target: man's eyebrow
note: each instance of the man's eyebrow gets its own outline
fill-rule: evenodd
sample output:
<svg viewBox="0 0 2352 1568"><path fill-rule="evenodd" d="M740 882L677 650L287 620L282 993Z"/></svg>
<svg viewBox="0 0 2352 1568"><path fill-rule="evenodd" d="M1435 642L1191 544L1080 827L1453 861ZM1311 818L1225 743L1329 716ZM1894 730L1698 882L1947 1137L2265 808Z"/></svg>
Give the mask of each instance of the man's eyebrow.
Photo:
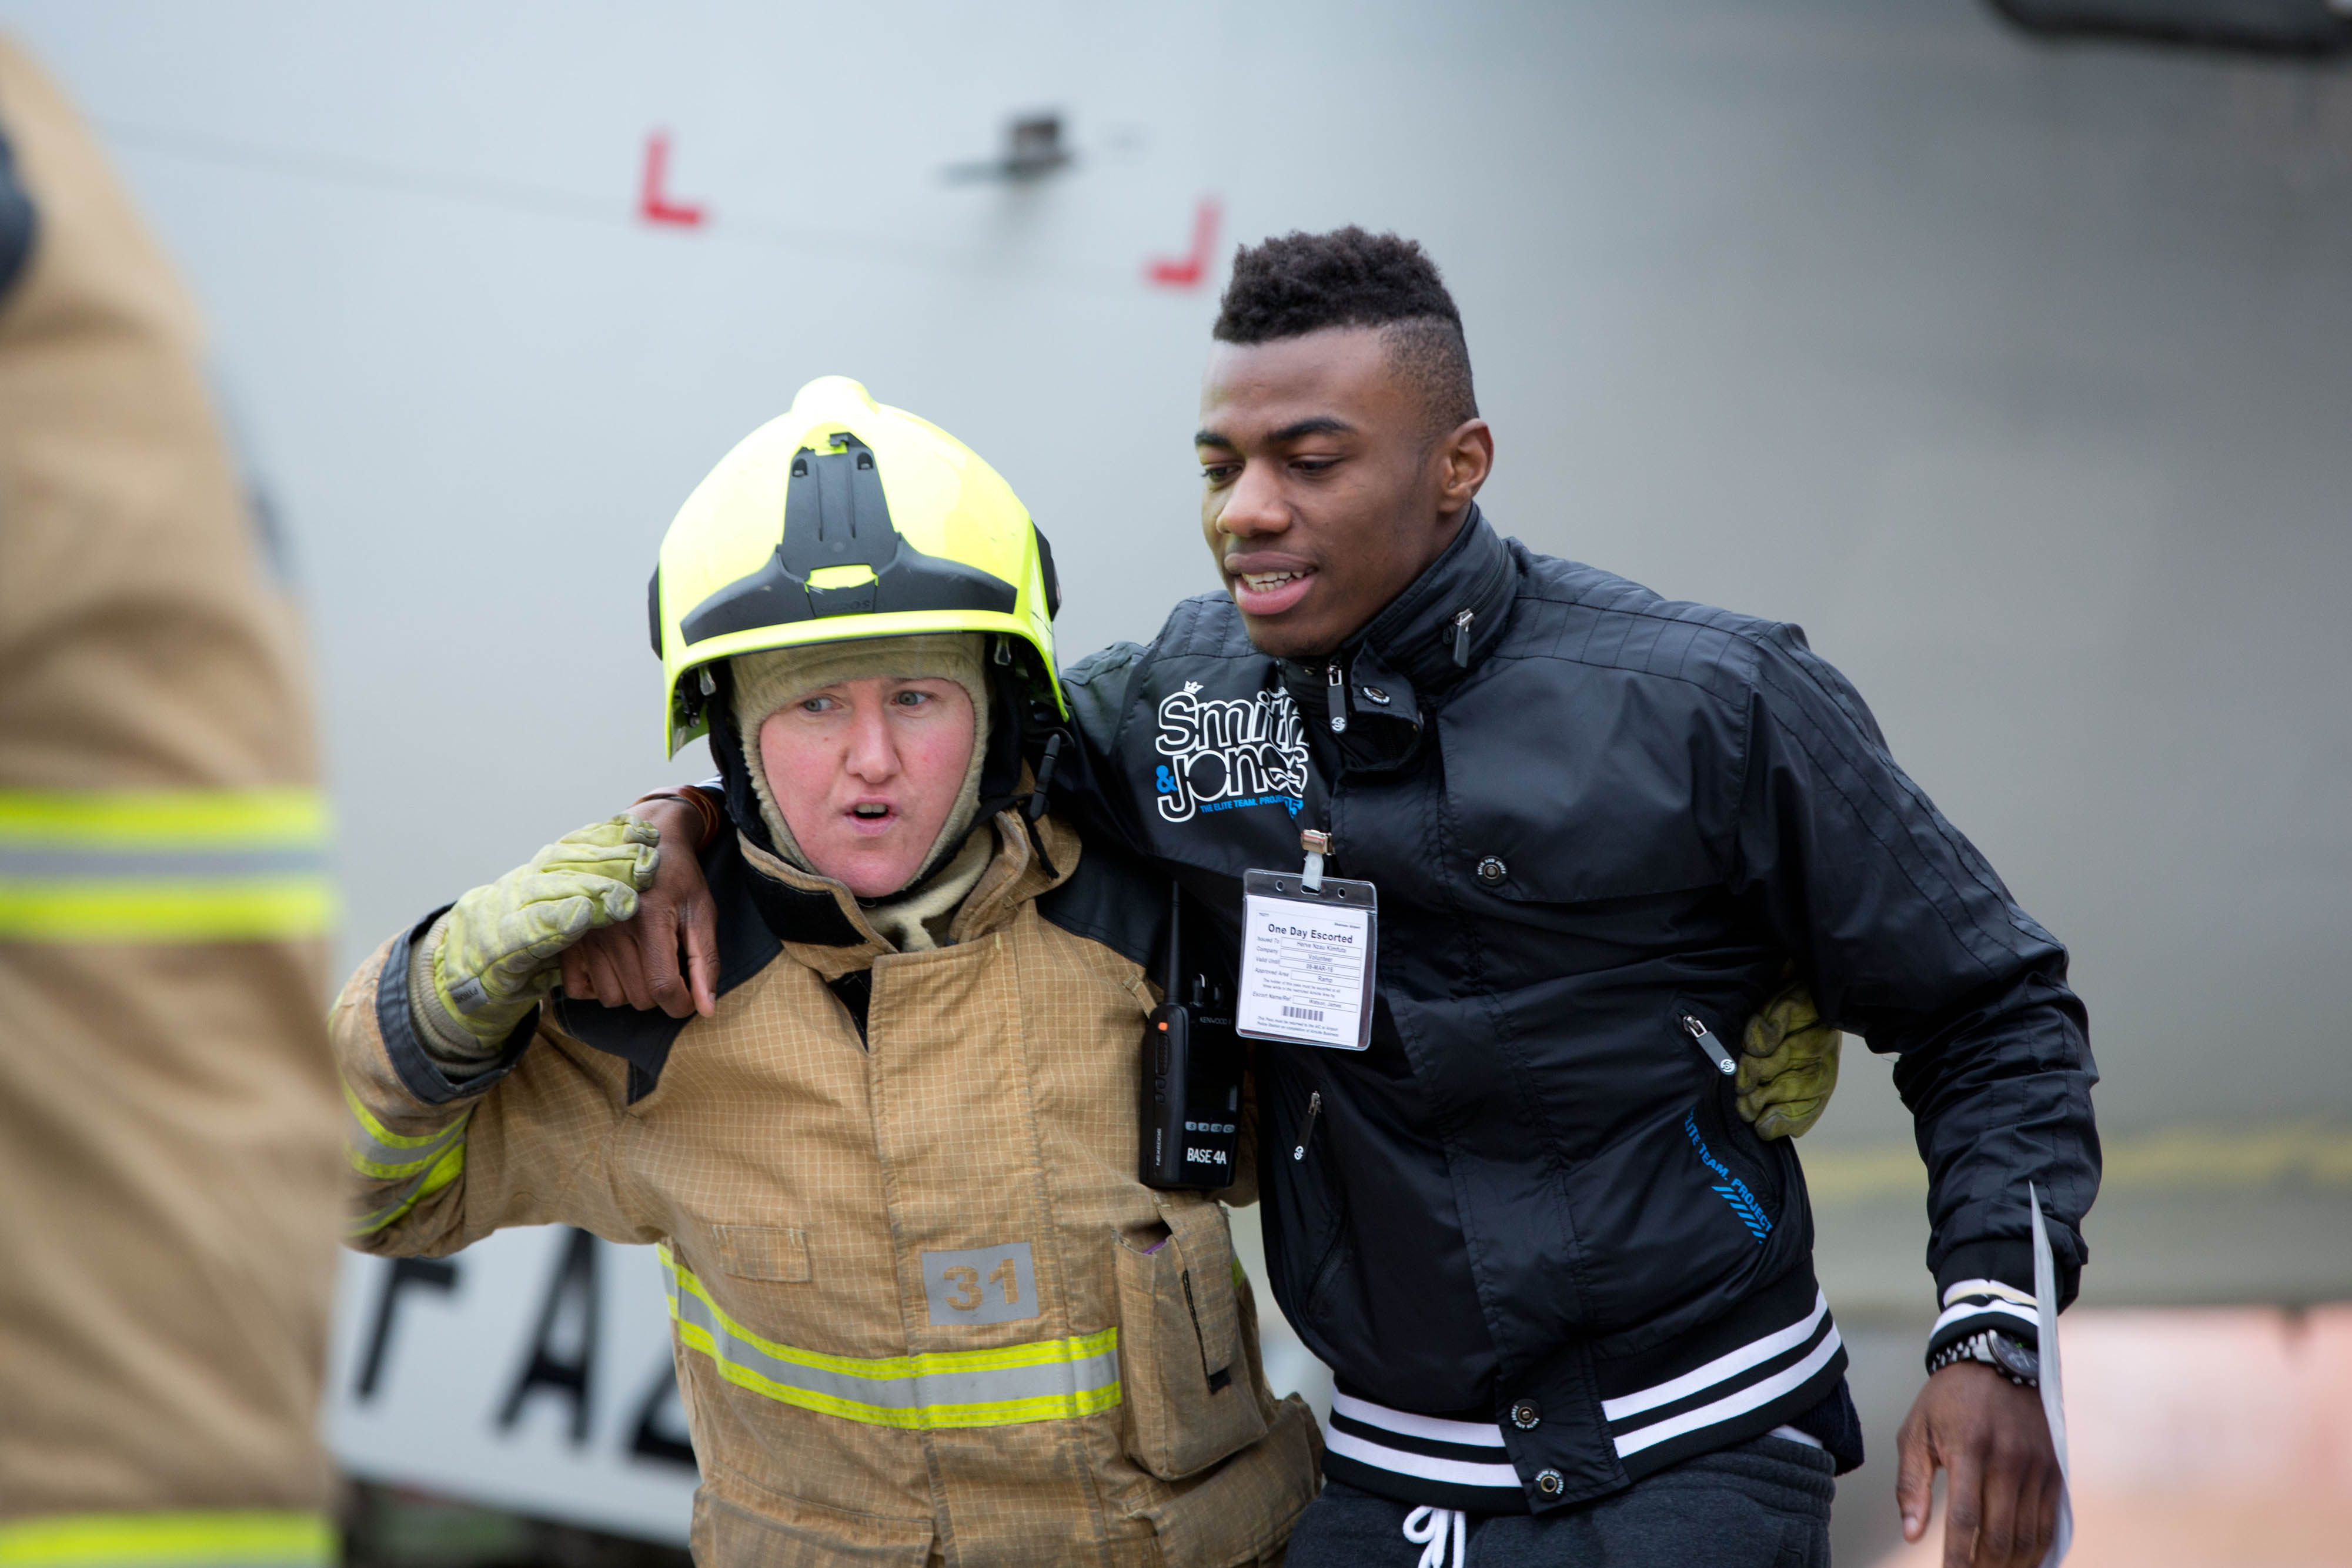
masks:
<svg viewBox="0 0 2352 1568"><path fill-rule="evenodd" d="M1335 416L1322 415L1301 420L1270 434L1266 439L1269 444L1283 444L1312 435L1326 434L1356 434L1356 428Z"/></svg>
<svg viewBox="0 0 2352 1568"><path fill-rule="evenodd" d="M1307 418L1270 433L1265 442L1270 445L1280 445L1313 435L1357 434L1356 427L1334 416L1324 415ZM1194 443L1195 446L1213 446L1229 450L1239 450L1239 444L1231 438L1213 431L1204 429L1195 433Z"/></svg>

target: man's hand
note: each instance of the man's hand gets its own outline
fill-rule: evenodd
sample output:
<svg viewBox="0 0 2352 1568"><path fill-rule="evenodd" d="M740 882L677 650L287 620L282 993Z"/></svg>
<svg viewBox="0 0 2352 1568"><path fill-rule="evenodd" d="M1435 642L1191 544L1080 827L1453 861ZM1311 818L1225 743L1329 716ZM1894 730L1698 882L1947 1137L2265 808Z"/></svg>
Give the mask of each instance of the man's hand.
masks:
<svg viewBox="0 0 2352 1568"><path fill-rule="evenodd" d="M446 1019L484 1046L495 1048L554 985L557 957L593 928L626 919L636 912L639 890L651 884L660 861L657 832L641 821L617 817L567 834L513 872L459 898L446 917L439 944L431 956L431 990Z"/></svg>
<svg viewBox="0 0 2352 1568"><path fill-rule="evenodd" d="M693 849L702 827L700 817L682 801L658 798L634 806L628 815L654 825L674 852L661 855L649 884L639 893L634 917L591 932L562 954L562 986L569 997L594 999L608 1007L659 1008L674 1019L715 1013L718 966L715 908Z"/></svg>
<svg viewBox="0 0 2352 1568"><path fill-rule="evenodd" d="M1835 1089L1843 1036L1822 1021L1810 990L1801 981L1785 988L1747 1022L1736 1084L1738 1112L1765 1139L1802 1135L1819 1121Z"/></svg>
<svg viewBox="0 0 2352 1568"><path fill-rule="evenodd" d="M1898 1462L1896 1494L1906 1541L1919 1542L1930 1523L1934 1472L1939 1467L1948 1472L1943 1568L2032 1568L2043 1559L2054 1532L2063 1479L2038 1391L2015 1385L1986 1364L1962 1361L1931 1375L1897 1435Z"/></svg>

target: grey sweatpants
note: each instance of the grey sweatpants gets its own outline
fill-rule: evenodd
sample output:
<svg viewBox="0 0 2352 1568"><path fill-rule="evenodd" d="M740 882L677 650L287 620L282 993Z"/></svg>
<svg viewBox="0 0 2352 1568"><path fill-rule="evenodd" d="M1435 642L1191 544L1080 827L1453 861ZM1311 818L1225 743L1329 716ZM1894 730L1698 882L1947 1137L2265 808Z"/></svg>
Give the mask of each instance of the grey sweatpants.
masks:
<svg viewBox="0 0 2352 1568"><path fill-rule="evenodd" d="M1290 1542L1286 1568L1828 1568L1833 1464L1826 1452L1781 1438L1767 1437L1678 1463L1592 1503L1538 1515L1467 1514L1457 1533L1467 1553L1457 1561L1454 1521L1442 1511L1422 1510L1333 1481L1303 1514Z"/></svg>

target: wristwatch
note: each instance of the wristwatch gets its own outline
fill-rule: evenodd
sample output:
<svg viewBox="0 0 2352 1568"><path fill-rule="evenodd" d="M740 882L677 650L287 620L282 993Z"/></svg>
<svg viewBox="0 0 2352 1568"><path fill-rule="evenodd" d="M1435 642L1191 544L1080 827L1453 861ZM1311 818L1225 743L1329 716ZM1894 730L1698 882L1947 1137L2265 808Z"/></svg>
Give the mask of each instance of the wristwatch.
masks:
<svg viewBox="0 0 2352 1568"><path fill-rule="evenodd" d="M2021 1387L2039 1388L2039 1363L2036 1350L2016 1338L1996 1330L1986 1330L1949 1344L1930 1358L1927 1369L1930 1375L1958 1362L1972 1360L1990 1366L2011 1383Z"/></svg>

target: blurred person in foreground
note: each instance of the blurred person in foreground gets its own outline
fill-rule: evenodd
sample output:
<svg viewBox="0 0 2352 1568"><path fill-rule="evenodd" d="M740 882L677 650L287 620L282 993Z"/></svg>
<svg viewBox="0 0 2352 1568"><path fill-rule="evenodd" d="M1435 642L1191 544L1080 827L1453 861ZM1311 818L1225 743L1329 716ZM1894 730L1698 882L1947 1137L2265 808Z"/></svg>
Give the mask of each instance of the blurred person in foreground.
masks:
<svg viewBox="0 0 2352 1568"><path fill-rule="evenodd" d="M301 653L292 611L264 566L256 521L204 383L196 313L68 104L20 51L0 40L0 1561L15 1568L152 1564L289 1568L331 1561L330 1472L316 1431L334 1267L339 1110L319 1010L330 904Z"/></svg>
<svg viewBox="0 0 2352 1568"><path fill-rule="evenodd" d="M356 1245L378 1254L446 1254L505 1226L568 1222L618 1242L661 1244L679 1378L702 1478L691 1533L699 1563L1270 1564L1318 1484L1314 1417L1265 1385L1253 1303L1215 1200L1137 1181L1135 1086L1150 992L1142 965L1167 902L1117 851L1086 848L1037 793L1044 741L1066 711L1052 657L1050 566L1026 513L1003 481L952 437L831 377L737 446L688 500L665 539L653 605L672 750L708 730L726 783L723 806L666 834L627 817L582 829L389 941L350 981L331 1025L359 1118ZM714 900L719 977L709 1015L680 1019L551 995L563 953L593 926L629 916L661 862L690 863L698 844Z"/></svg>
<svg viewBox="0 0 2352 1568"><path fill-rule="evenodd" d="M1496 443L1476 406L1459 309L1418 245L1355 229L1271 239L1237 255L1201 391L1202 529L1225 591L1180 604L1150 645L1118 644L1065 672L1092 787L1071 794L1090 845L1120 841L1169 873L1240 943L1244 873L1300 868L1303 827L1328 833L1328 875L1370 881L1380 893L1378 996L1364 1051L1263 1044L1254 1053L1265 1235L1276 1298L1307 1345L1336 1372L1325 1490L1292 1536L1293 1564L1826 1563L1832 1478L1863 1461L1840 1336L1812 1270L1811 1210L1794 1147L1769 1137L1775 1098L1816 1097L1819 1066L1741 1093L1721 1039L1761 1006L1768 1061L1823 1029L1766 1002L1793 968L1828 1019L1889 1053L1929 1172L1930 1264L1941 1312L1925 1351L1928 1377L1897 1439L1896 1497L1906 1538L1925 1535L1936 1469L1949 1471L1945 1563L2021 1568L2040 1561L2055 1528L2062 1480L2039 1396L2032 1190L2047 1214L2058 1309L2074 1298L2099 1167L2084 1010L2066 985L2067 954L1897 766L1860 695L1790 626L1684 602L1501 537L1476 507ZM628 947L675 1008L677 910L698 954L700 892L681 882L598 948Z"/></svg>

